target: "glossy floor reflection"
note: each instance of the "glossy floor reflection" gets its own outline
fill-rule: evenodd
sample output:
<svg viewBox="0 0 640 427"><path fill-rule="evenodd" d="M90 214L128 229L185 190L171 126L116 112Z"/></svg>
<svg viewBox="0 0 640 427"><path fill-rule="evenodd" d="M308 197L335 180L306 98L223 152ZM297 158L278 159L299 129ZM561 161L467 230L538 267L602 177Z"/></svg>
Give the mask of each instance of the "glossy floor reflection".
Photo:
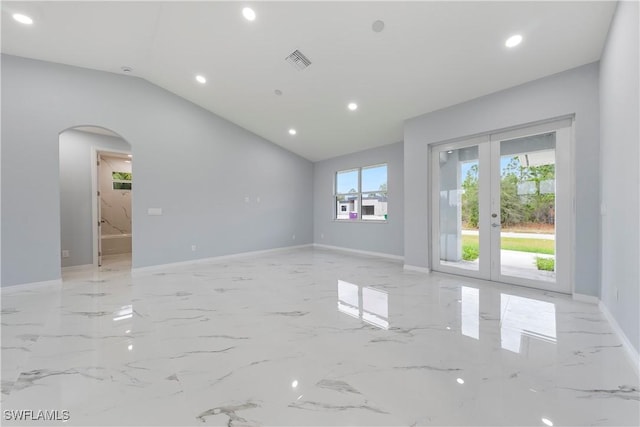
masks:
<svg viewBox="0 0 640 427"><path fill-rule="evenodd" d="M638 425L640 406L639 382L616 335L595 306L576 302L565 296L435 274L404 272L399 262L309 248L179 268L132 277L125 269L67 274L62 287L2 292L2 410L69 410L70 420L51 425L558 425ZM4 425L46 424L9 421L4 418Z"/></svg>

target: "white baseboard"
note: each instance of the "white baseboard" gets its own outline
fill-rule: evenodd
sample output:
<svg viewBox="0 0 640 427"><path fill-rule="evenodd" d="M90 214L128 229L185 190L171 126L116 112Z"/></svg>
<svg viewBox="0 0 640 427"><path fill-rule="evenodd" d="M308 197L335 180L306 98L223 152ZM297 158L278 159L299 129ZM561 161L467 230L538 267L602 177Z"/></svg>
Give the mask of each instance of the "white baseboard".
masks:
<svg viewBox="0 0 640 427"><path fill-rule="evenodd" d="M131 273L133 277L161 271L173 268L208 263L221 262L237 258L241 258L260 255L277 252L304 248L313 246L311 244L303 244L305 245L290 246L256 251L244 252L235 254L225 255L214 257L203 258L179 262L156 265L144 267L140 267L132 268Z"/></svg>
<svg viewBox="0 0 640 427"><path fill-rule="evenodd" d="M573 293L572 297L574 301L582 302L592 304L599 304L600 301L599 298L594 296L576 293Z"/></svg>
<svg viewBox="0 0 640 427"><path fill-rule="evenodd" d="M63 267L62 268L62 272L66 272L81 271L88 270L96 268L97 267L93 264L87 264L83 265Z"/></svg>
<svg viewBox="0 0 640 427"><path fill-rule="evenodd" d="M419 272L427 274L431 272L430 268L416 266L405 264L404 264L403 268L405 269L403 270Z"/></svg>
<svg viewBox="0 0 640 427"><path fill-rule="evenodd" d="M0 287L2 294L10 294L16 292L39 290L49 287L60 286L62 285L62 279L56 279L54 280L45 281L37 282L33 282L8 286Z"/></svg>
<svg viewBox="0 0 640 427"><path fill-rule="evenodd" d="M405 257L385 253L368 251L360 250L338 246L327 245L323 244L314 243L313 247L325 249L341 251L370 256L385 258L389 259L402 261Z"/></svg>
<svg viewBox="0 0 640 427"><path fill-rule="evenodd" d="M626 335L614 317L604 303L601 300L598 305L600 310L608 321L614 331L618 337L622 342L624 348L629 358L637 376L640 376L640 357L638 352L631 343Z"/></svg>

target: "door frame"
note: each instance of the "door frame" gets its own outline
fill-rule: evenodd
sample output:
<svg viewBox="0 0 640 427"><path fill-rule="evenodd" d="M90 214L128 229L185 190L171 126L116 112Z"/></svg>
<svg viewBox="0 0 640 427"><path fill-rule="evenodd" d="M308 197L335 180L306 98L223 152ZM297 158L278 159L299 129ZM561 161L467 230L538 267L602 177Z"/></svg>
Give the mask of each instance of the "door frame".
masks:
<svg viewBox="0 0 640 427"><path fill-rule="evenodd" d="M430 252L429 263L431 270L513 285L531 287L541 290L570 294L575 293L575 119L575 115L568 115L484 133L478 135L430 144L429 154L430 158L429 163L431 170L429 174L430 210L431 215L428 226L430 241ZM437 172L439 165L439 153L447 150L463 148L468 146L479 145L479 161L489 165L495 155L486 151L495 150L499 142L493 142L529 136L551 131L565 132L568 146L561 151L556 144L556 164L562 163L566 165L560 173L564 184L560 190L565 196L557 198L563 200L563 228L562 232L563 242L558 241L558 232L556 228L556 259L562 250L563 267L556 275L556 281L546 286L544 282L496 274L496 269L500 269L500 264L493 268L487 265L495 255L480 257L480 264L478 272L440 265L439 254L440 239L439 232L439 178ZM496 186L487 175L480 172L480 182L486 182L479 188L479 219L481 224L489 224L488 218L491 209L490 188ZM489 243L494 233L480 233L480 245L499 253L499 249ZM559 282L566 285L558 287ZM558 194L558 185L555 192Z"/></svg>
<svg viewBox="0 0 640 427"><path fill-rule="evenodd" d="M91 146L91 171L92 193L92 230L93 252L93 263L94 267L99 267L99 255L100 241L99 216L99 211L98 206L99 200L97 195L99 187L98 163L99 155L103 153L126 154L132 154L132 152L123 150L109 149L102 148L98 146ZM133 206L133 189L131 193L132 204ZM132 170L133 168L133 159L131 159L132 163ZM132 236L133 234L133 226L132 228Z"/></svg>

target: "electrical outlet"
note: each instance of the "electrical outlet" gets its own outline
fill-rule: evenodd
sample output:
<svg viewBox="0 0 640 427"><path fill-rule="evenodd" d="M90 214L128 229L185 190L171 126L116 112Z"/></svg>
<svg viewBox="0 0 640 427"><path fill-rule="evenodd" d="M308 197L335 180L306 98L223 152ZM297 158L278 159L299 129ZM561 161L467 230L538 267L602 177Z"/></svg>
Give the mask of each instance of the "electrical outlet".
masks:
<svg viewBox="0 0 640 427"><path fill-rule="evenodd" d="M256 203L260 203L261 202L261 198L258 196L256 199Z"/></svg>
<svg viewBox="0 0 640 427"><path fill-rule="evenodd" d="M296 235L294 233L292 236L292 240L295 240L296 239Z"/></svg>
<svg viewBox="0 0 640 427"><path fill-rule="evenodd" d="M70 253L69 250L62 250L62 258L68 258L70 257Z"/></svg>
<svg viewBox="0 0 640 427"><path fill-rule="evenodd" d="M192 245L191 248L191 250L195 252L197 250L197 246L196 245Z"/></svg>
<svg viewBox="0 0 640 427"><path fill-rule="evenodd" d="M322 240L323 238L324 240L324 235L322 232L320 236Z"/></svg>

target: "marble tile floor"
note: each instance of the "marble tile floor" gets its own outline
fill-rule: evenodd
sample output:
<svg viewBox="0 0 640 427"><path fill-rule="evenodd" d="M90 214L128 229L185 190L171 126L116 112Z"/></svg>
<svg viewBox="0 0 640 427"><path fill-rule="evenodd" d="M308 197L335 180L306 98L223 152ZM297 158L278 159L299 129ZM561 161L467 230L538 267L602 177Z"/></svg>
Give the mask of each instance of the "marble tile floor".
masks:
<svg viewBox="0 0 640 427"><path fill-rule="evenodd" d="M103 272L110 271L126 271L131 269L132 263L132 253L124 253L120 254L107 255L103 256L101 268L98 270Z"/></svg>
<svg viewBox="0 0 640 427"><path fill-rule="evenodd" d="M444 275L403 271L400 262L321 249L303 248L131 275L125 262L101 271L65 274L62 286L2 291L2 393L3 425L213 425L246 426L268 425L307 426L378 425L393 426L434 425L638 425L640 421L639 380L619 340L596 306L573 301L568 296ZM40 410L68 411L68 421L15 421L5 411L32 410L34 419Z"/></svg>
<svg viewBox="0 0 640 427"><path fill-rule="evenodd" d="M110 279L114 277L126 275L130 277L132 264L132 253L119 254L108 255L102 256L102 266L97 268L92 266L73 267L69 269L63 269L62 274L62 280L66 283L70 283L78 280L83 281L99 280Z"/></svg>

